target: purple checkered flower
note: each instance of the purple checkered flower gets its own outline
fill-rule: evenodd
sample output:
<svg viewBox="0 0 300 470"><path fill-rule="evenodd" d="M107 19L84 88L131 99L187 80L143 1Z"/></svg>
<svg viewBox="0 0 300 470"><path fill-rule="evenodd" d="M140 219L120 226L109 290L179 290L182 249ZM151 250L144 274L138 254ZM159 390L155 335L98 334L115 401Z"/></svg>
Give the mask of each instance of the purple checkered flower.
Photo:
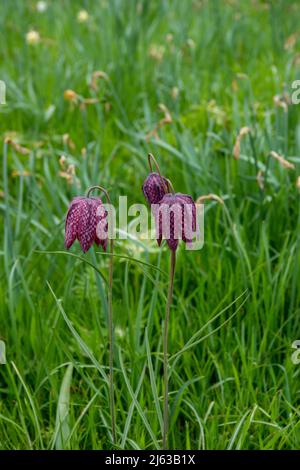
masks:
<svg viewBox="0 0 300 470"><path fill-rule="evenodd" d="M71 202L67 214L65 228L65 246L68 250L77 238L84 253L87 252L94 242L99 245L106 251L107 243L107 236L103 235L105 230L107 233L107 213L100 198L88 197L75 197ZM98 226L102 227L100 231Z"/></svg>
<svg viewBox="0 0 300 470"><path fill-rule="evenodd" d="M156 232L158 244L160 245L163 237L165 238L169 247L172 251L176 251L180 238L186 243L191 243L194 235L197 229L196 216L196 206L191 196L179 193L173 194L169 193L164 195L159 204L155 208L154 212L156 224Z"/></svg>
<svg viewBox="0 0 300 470"><path fill-rule="evenodd" d="M143 192L146 199L150 205L159 203L167 191L168 185L167 179L156 173L153 172L148 175L142 187Z"/></svg>

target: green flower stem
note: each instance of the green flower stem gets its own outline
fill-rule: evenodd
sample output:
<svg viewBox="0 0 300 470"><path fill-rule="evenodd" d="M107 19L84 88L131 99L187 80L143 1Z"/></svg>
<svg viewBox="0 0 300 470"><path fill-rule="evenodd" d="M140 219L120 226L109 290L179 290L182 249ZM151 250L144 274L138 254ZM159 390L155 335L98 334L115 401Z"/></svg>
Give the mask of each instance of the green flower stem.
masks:
<svg viewBox="0 0 300 470"><path fill-rule="evenodd" d="M168 390L168 333L170 314L170 309L172 301L173 294L174 276L176 260L176 251L171 251L169 281L168 294L166 308L166 313L164 325L163 352L164 374L164 396L163 419L163 450L168 450L168 441L169 421L169 417Z"/></svg>

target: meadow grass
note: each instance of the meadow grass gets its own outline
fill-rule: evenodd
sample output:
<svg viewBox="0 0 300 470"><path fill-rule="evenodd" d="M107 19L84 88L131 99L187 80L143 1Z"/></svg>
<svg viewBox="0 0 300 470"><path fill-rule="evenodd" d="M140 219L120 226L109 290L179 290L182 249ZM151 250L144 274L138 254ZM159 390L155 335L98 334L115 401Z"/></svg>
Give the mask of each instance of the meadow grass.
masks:
<svg viewBox="0 0 300 470"><path fill-rule="evenodd" d="M178 250L174 294L169 328L170 376L170 447L176 449L293 449L300 448L299 367L291 362L292 342L300 338L299 252L300 232L300 197L296 185L300 162L300 134L299 107L285 103L284 92L291 94L291 82L299 76L300 35L291 36L299 30L300 7L297 1L145 0L48 1L45 13L36 12L34 1L3 1L0 5L0 77L7 85L7 104L0 107L2 177L0 205L2 219L0 339L6 344L7 365L0 365L0 449L111 449L111 436L108 385L107 281L109 257L96 248L83 255L77 242L67 255L64 249L64 219L70 199L95 184L105 185L116 204L120 195L127 195L130 203L145 202L140 188L147 173L147 152L152 152L177 190L196 197L214 192L224 200L224 205L209 200L205 204L205 244L201 251ZM165 245L161 251L153 240L117 240L115 244L113 302L115 329L115 378L118 449L155 449L161 447L163 388L162 324L167 290L169 257ZM70 88L84 98L99 98L99 102L82 107L64 100L64 91ZM163 116L157 107L162 102L169 110L173 121L158 130L158 137L145 138ZM239 160L234 159L232 152L237 135L244 125L253 131L242 139ZM60 174L62 154L77 174L68 180ZM289 171L269 155L272 149L296 165ZM40 32L41 42L33 46L24 39L30 28ZM98 91L89 86L94 71L104 71L110 78L97 80ZM89 12L88 22L78 23L76 13L83 8ZM7 141L7 137L30 150L26 153ZM256 183L259 170L264 174L264 189ZM279 106L272 100L275 95L282 96ZM63 137L68 133L74 146Z"/></svg>

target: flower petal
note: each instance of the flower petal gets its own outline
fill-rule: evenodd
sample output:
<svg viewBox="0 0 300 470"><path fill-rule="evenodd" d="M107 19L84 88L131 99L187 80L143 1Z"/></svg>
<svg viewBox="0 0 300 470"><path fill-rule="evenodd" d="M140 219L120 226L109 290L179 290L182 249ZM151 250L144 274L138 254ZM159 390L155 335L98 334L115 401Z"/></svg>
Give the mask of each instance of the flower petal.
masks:
<svg viewBox="0 0 300 470"><path fill-rule="evenodd" d="M77 236L77 228L80 216L81 208L81 203L82 197L75 197L71 202L68 211L66 219L65 228L65 246L68 250L72 246Z"/></svg>
<svg viewBox="0 0 300 470"><path fill-rule="evenodd" d="M155 217L158 244L160 245L162 237L166 239L169 247L172 251L176 251L180 238L185 242L191 242L196 231L196 206L191 196L179 193L173 194L168 193L164 195L160 202L158 211L156 212Z"/></svg>
<svg viewBox="0 0 300 470"><path fill-rule="evenodd" d="M163 177L156 173L150 173L146 179L144 183L142 188L144 195L146 199L150 205L159 203L163 196L165 195L167 186L167 180Z"/></svg>
<svg viewBox="0 0 300 470"><path fill-rule="evenodd" d="M77 237L83 251L83 252L87 252L95 240L96 236L96 227L97 223L96 212L96 205L93 198L85 198L80 202L81 210L80 215L78 223L77 233Z"/></svg>
<svg viewBox="0 0 300 470"><path fill-rule="evenodd" d="M97 205L97 209L96 213L97 219L96 233L95 240L96 244L102 246L102 247L105 252L107 248L108 234L108 213L104 205L100 202L101 203Z"/></svg>

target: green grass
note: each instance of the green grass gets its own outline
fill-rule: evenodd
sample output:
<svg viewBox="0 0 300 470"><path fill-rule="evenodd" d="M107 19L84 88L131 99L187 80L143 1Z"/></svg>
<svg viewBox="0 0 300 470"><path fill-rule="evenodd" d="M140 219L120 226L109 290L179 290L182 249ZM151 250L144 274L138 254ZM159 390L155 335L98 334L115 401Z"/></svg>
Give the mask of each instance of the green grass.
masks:
<svg viewBox="0 0 300 470"><path fill-rule="evenodd" d="M0 79L7 83L7 106L0 106L1 156L2 164L0 209L2 214L0 308L0 336L6 346L7 365L0 365L0 449L112 449L108 389L108 345L106 293L109 258L93 249L83 257L78 244L64 255L64 219L69 201L74 195L84 193L89 185L100 184L107 187L115 204L119 195L128 195L129 203L144 202L140 187L147 173L147 153L151 150L178 191L190 193L194 198L212 192L224 198L225 206L209 200L206 204L204 249L193 253L179 248L170 325L170 447L176 449L296 449L300 447L299 367L291 362L292 342L300 338L299 250L300 246L300 198L295 183L300 171L300 125L298 105L290 105L287 112L273 103L273 95L291 92L291 83L300 73L296 58L300 51L300 36L292 48L284 48L287 37L299 30L300 8L297 1L145 0L49 1L46 13L36 13L34 1L1 1L0 30ZM167 290L169 257L166 247L159 251L154 242L116 241L113 302L116 333L115 370L118 449L156 449L161 445L163 381L162 366L162 325ZM101 102L87 106L84 112L63 99L65 89L72 89L84 97L98 97ZM157 107L161 102L169 108L173 122L159 130L159 139L144 140L162 116ZM59 175L61 154L76 168L76 179L71 185ZM242 140L240 160L233 160L232 151L240 127L249 126L253 132ZM287 170L268 155L272 149L295 163L295 170ZM110 80L98 80L98 93L88 87L94 70L106 71ZM38 30L43 41L35 46L26 45L25 34L32 28ZM148 55L152 44L164 46L164 55L160 63ZM9 135L31 152L22 155L3 140ZM75 18L82 7L90 14L88 23L79 24ZM265 171L265 191L261 191L255 179L259 169ZM67 132L76 146L71 149L62 139ZM178 87L178 98L172 98L172 87ZM172 33L174 41L167 43L166 35Z"/></svg>

